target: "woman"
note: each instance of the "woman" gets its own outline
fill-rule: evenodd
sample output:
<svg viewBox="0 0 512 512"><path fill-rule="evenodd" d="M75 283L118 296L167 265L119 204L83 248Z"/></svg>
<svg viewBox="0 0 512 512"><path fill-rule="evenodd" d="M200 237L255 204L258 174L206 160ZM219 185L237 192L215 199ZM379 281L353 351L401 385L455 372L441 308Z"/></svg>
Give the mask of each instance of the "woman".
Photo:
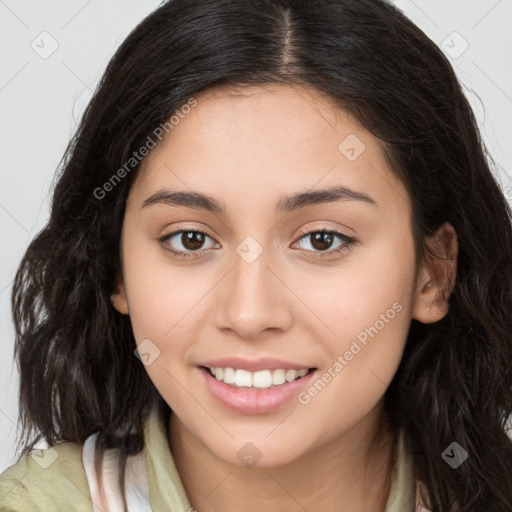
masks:
<svg viewBox="0 0 512 512"><path fill-rule="evenodd" d="M73 508L77 510L282 510L449 510L504 511L512 509L511 444L505 425L512 411L511 344L512 259L511 212L490 169L473 114L449 63L432 41L395 8L380 0L297 1L174 0L158 8L131 33L113 58L73 140L55 190L49 223L30 245L18 271L13 292L17 360L20 368L20 411L26 439L21 459L0 478L0 504L7 510ZM26 456L42 436L54 450Z"/></svg>

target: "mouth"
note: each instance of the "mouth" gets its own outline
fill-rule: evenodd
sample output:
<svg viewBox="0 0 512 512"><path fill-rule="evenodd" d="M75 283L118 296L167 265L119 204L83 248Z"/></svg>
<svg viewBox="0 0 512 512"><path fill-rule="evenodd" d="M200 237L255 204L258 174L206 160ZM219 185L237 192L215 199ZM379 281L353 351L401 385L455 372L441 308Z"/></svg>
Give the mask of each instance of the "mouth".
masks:
<svg viewBox="0 0 512 512"><path fill-rule="evenodd" d="M197 366L206 388L220 406L242 414L259 414L270 413L288 404L310 385L317 373L317 368L312 367L282 368L277 367L265 369L261 369L261 364L256 372L232 366L202 366Z"/></svg>

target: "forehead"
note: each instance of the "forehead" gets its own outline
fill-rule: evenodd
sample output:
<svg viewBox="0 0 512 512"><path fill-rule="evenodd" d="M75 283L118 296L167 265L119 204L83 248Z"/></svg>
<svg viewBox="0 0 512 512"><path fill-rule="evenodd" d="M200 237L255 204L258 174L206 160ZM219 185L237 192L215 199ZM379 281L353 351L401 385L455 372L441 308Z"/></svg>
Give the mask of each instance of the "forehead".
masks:
<svg viewBox="0 0 512 512"><path fill-rule="evenodd" d="M216 87L193 96L197 103L192 107L183 111L164 138L142 163L130 195L138 198L160 189L169 188L182 190L215 191L228 198L232 193L239 198L243 195L248 202L261 200L260 193L270 197L274 191L279 197L292 191L342 185L378 195L398 196L393 199L406 199L405 189L389 167L384 156L383 143L363 127L355 118L329 98L315 90L280 84L266 84L239 89Z"/></svg>

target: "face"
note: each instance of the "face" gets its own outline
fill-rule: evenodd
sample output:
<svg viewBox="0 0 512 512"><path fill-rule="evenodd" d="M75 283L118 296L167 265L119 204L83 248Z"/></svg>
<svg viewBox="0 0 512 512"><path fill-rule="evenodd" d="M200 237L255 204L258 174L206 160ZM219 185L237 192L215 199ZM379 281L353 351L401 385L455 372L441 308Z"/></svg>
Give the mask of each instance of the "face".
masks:
<svg viewBox="0 0 512 512"><path fill-rule="evenodd" d="M117 311L130 315L135 339L145 360L145 370L183 428L217 457L240 466L246 455L258 457L260 467L284 464L357 432L370 433L382 411L382 398L400 363L411 319L423 315L429 298L424 288L429 275L415 288L415 258L411 224L411 212L407 192L387 164L379 141L350 116L314 91L281 85L266 85L232 95L220 87L196 96L197 102L144 161L128 197L121 239L122 280L113 296Z"/></svg>

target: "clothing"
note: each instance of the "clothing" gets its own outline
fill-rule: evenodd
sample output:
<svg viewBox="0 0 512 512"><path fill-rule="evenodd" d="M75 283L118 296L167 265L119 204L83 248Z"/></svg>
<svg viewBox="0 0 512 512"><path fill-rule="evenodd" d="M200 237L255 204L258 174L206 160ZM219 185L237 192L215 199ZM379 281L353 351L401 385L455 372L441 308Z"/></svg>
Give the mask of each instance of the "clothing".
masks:
<svg viewBox="0 0 512 512"><path fill-rule="evenodd" d="M94 471L94 445L96 433L87 438L82 446L67 442L22 457L0 475L0 512L55 512L59 511L94 512L123 512L122 502L117 484L116 450L110 450L105 454L103 475L96 475ZM129 512L189 512L193 510L188 500L169 447L166 424L161 409L155 407L144 426L145 447L138 455L128 457L125 478L126 498ZM396 447L396 460L393 472L391 488L385 512L412 512L422 510L413 506L413 487L411 462L404 449L402 436L399 437ZM106 488L102 496L98 490L101 484Z"/></svg>

